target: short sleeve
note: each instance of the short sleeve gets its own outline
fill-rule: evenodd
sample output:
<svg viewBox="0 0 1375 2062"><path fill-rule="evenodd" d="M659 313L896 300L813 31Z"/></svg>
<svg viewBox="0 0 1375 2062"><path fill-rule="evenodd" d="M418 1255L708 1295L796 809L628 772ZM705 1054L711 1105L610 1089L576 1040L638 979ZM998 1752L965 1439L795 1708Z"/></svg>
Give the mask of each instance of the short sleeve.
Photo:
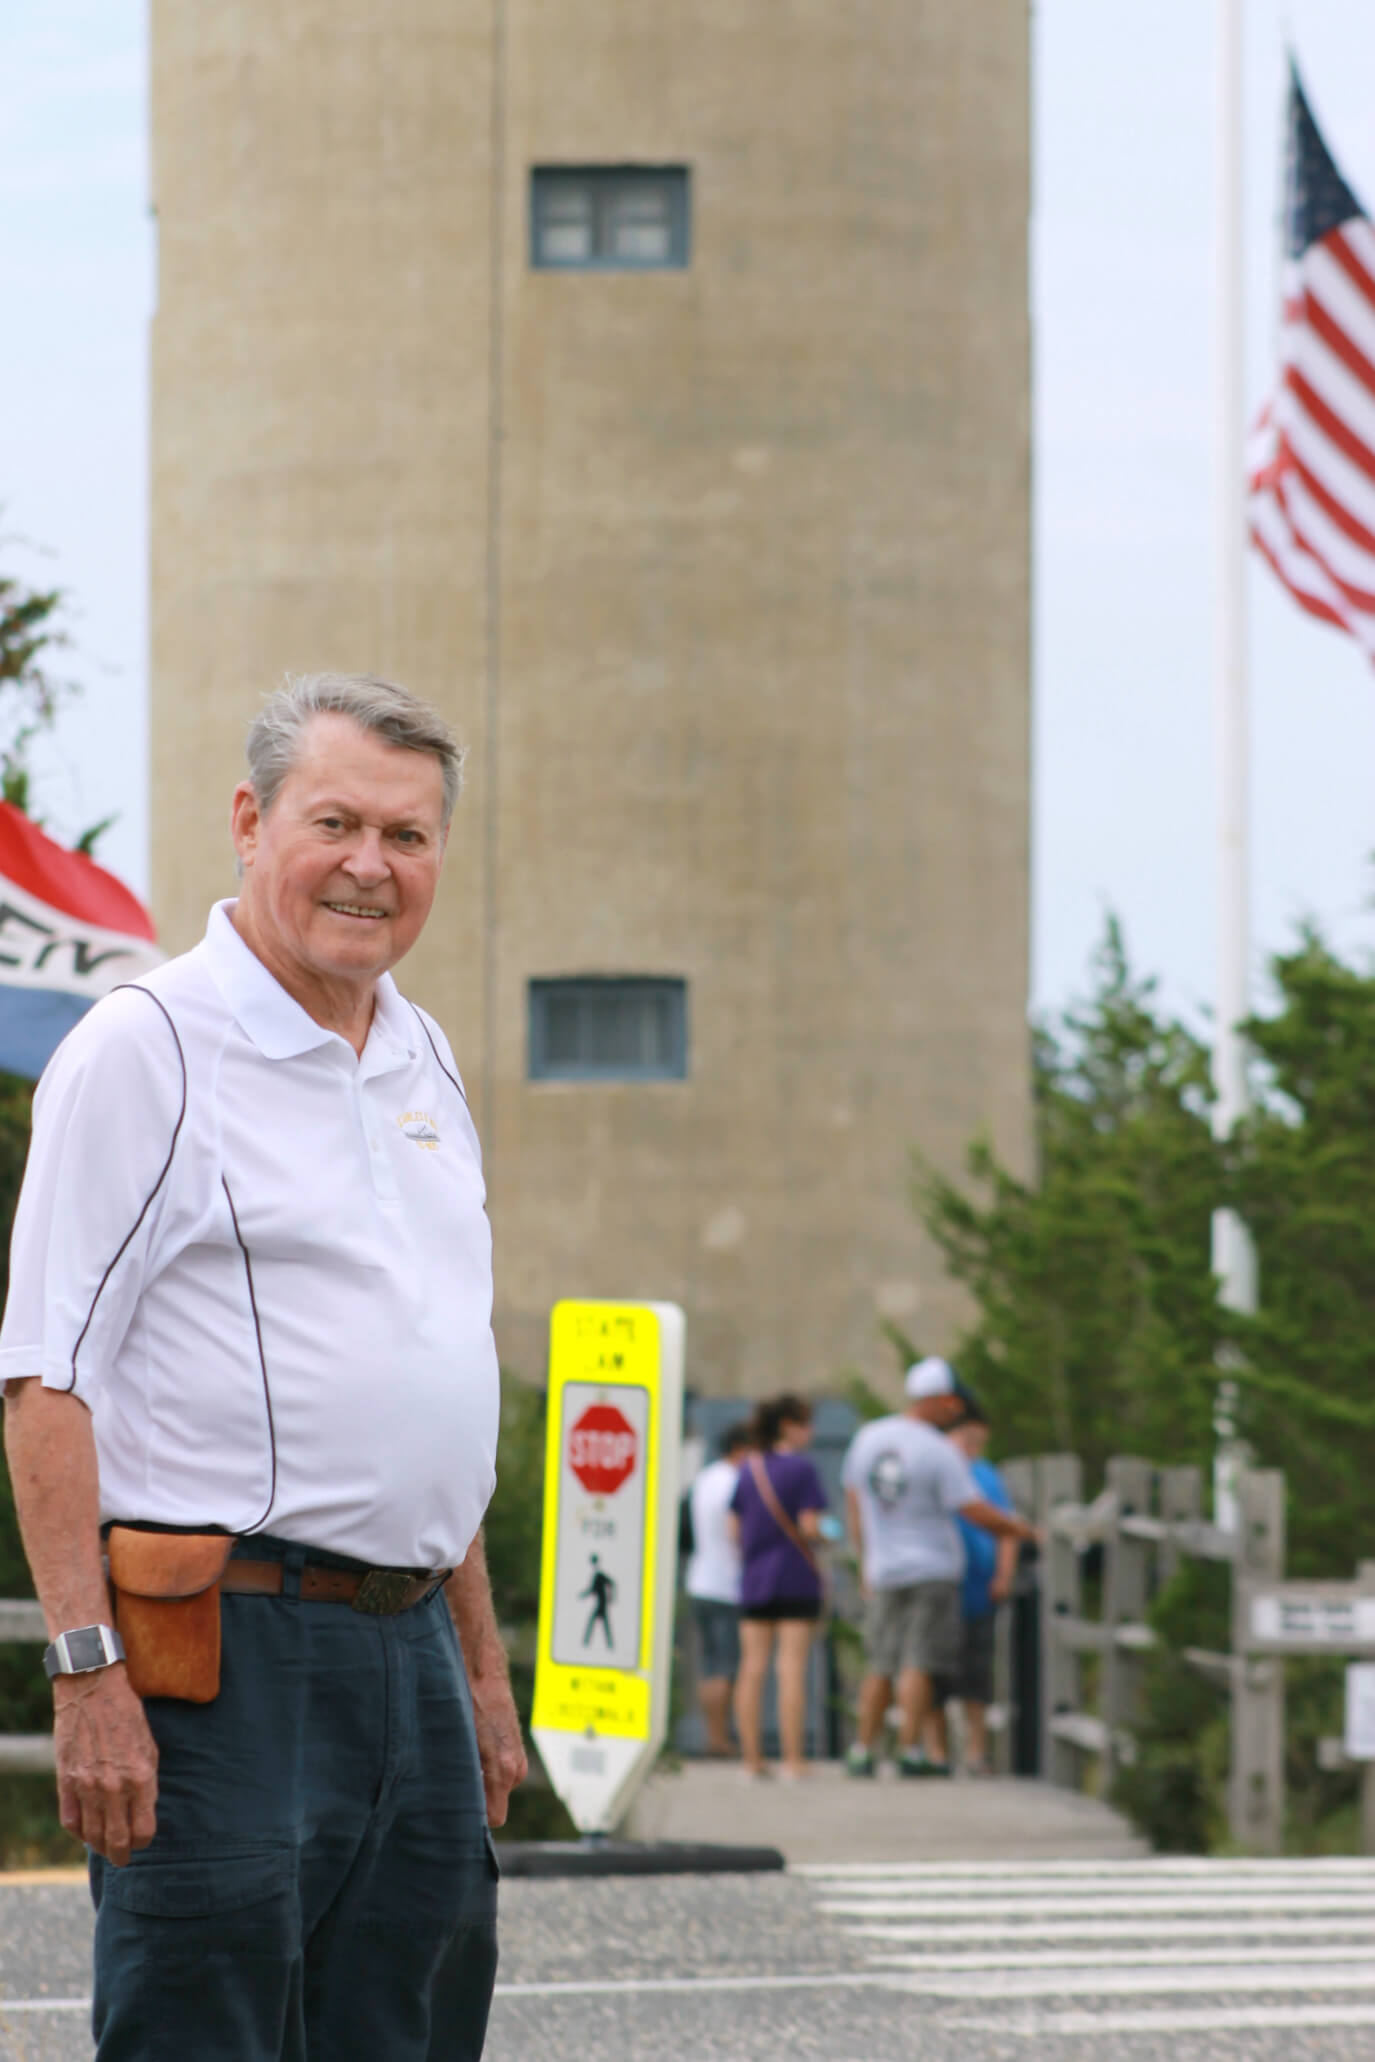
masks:
<svg viewBox="0 0 1375 2062"><path fill-rule="evenodd" d="M825 1489L815 1465L810 1459L804 1459L804 1473L800 1476L797 1497L797 1508L799 1512L811 1510L824 1510L829 1506Z"/></svg>
<svg viewBox="0 0 1375 2062"><path fill-rule="evenodd" d="M982 1462L976 1474L976 1483L988 1500L1003 1511L1014 1512L1016 1505L997 1468L991 1462Z"/></svg>
<svg viewBox="0 0 1375 2062"><path fill-rule="evenodd" d="M34 1098L32 1138L11 1239L8 1295L0 1335L0 1384L38 1377L46 1387L77 1393L89 1407L124 1337L143 1283L156 1220L186 1109L185 1061L171 1019L149 991L126 988L104 999L69 1033L42 1076Z"/></svg>
<svg viewBox="0 0 1375 2062"><path fill-rule="evenodd" d="M943 1506L947 1512L958 1511L971 1502L983 1500L983 1494L968 1462L955 1446L947 1441L941 1469L941 1492Z"/></svg>
<svg viewBox="0 0 1375 2062"><path fill-rule="evenodd" d="M712 1487L711 1466L701 1469L689 1488L689 1504L695 1536L699 1539L707 1529L710 1516L708 1502Z"/></svg>

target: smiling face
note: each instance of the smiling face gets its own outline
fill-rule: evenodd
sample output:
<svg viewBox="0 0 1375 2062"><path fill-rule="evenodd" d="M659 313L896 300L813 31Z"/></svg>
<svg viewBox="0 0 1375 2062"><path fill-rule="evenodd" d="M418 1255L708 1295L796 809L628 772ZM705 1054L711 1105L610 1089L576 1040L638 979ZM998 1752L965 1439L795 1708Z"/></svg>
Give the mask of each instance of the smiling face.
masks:
<svg viewBox="0 0 1375 2062"><path fill-rule="evenodd" d="M265 815L249 782L241 783L233 798L231 828L243 875L235 926L283 986L324 1022L319 999L331 996L355 1006L370 999L377 978L402 958L419 936L434 900L444 848L442 771L434 755L393 745L341 714L314 715L305 731L299 755Z"/></svg>

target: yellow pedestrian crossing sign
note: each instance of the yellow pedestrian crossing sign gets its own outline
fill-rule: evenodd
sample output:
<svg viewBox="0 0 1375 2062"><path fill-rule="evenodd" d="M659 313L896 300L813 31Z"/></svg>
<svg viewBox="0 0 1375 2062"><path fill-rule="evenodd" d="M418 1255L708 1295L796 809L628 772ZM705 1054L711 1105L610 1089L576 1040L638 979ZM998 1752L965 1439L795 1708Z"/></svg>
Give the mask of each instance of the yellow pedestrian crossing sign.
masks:
<svg viewBox="0 0 1375 2062"><path fill-rule="evenodd" d="M683 1312L673 1304L562 1301L552 1312L539 1627L532 1732L552 1783L582 1831L608 1830L619 1821L662 1744L667 1722L675 1587L684 1331Z"/></svg>

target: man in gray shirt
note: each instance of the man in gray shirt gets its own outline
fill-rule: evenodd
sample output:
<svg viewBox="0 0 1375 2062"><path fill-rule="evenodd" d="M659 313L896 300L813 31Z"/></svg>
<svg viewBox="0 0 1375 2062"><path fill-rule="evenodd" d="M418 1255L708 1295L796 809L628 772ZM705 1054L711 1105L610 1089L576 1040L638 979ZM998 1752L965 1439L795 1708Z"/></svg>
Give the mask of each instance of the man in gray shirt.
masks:
<svg viewBox="0 0 1375 2062"><path fill-rule="evenodd" d="M868 1670L860 1689L857 1738L846 1761L852 1775L873 1775L875 1747L896 1685L899 1713L899 1770L903 1775L948 1774L948 1762L928 1762L918 1748L923 1725L934 1705L937 1684L956 1675L961 1651L960 1587L966 1558L955 1517L961 1516L997 1536L1033 1541L1036 1528L984 1499L962 1454L942 1433L964 1410L954 1371L945 1360L930 1357L912 1366L905 1379L905 1411L866 1423L851 1442L843 1467L849 1534L861 1558L866 1610L865 1636Z"/></svg>

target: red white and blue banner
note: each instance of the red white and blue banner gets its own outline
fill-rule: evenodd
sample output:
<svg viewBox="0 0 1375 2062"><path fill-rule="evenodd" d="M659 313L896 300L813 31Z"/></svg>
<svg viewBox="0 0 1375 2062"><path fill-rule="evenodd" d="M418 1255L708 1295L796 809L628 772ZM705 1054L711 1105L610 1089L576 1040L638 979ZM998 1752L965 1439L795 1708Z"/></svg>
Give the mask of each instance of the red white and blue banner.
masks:
<svg viewBox="0 0 1375 2062"><path fill-rule="evenodd" d="M83 854L64 849L10 803L0 802L0 1069L36 1080L58 1043L93 1003L122 983L135 978L163 960L148 911L120 881Z"/></svg>
<svg viewBox="0 0 1375 2062"><path fill-rule="evenodd" d="M1276 394L1257 422L1248 453L1251 531L1254 542L1305 611L1348 632L1375 662L1375 226L1331 158L1296 73L1291 75L1286 193L1281 361Z"/></svg>

